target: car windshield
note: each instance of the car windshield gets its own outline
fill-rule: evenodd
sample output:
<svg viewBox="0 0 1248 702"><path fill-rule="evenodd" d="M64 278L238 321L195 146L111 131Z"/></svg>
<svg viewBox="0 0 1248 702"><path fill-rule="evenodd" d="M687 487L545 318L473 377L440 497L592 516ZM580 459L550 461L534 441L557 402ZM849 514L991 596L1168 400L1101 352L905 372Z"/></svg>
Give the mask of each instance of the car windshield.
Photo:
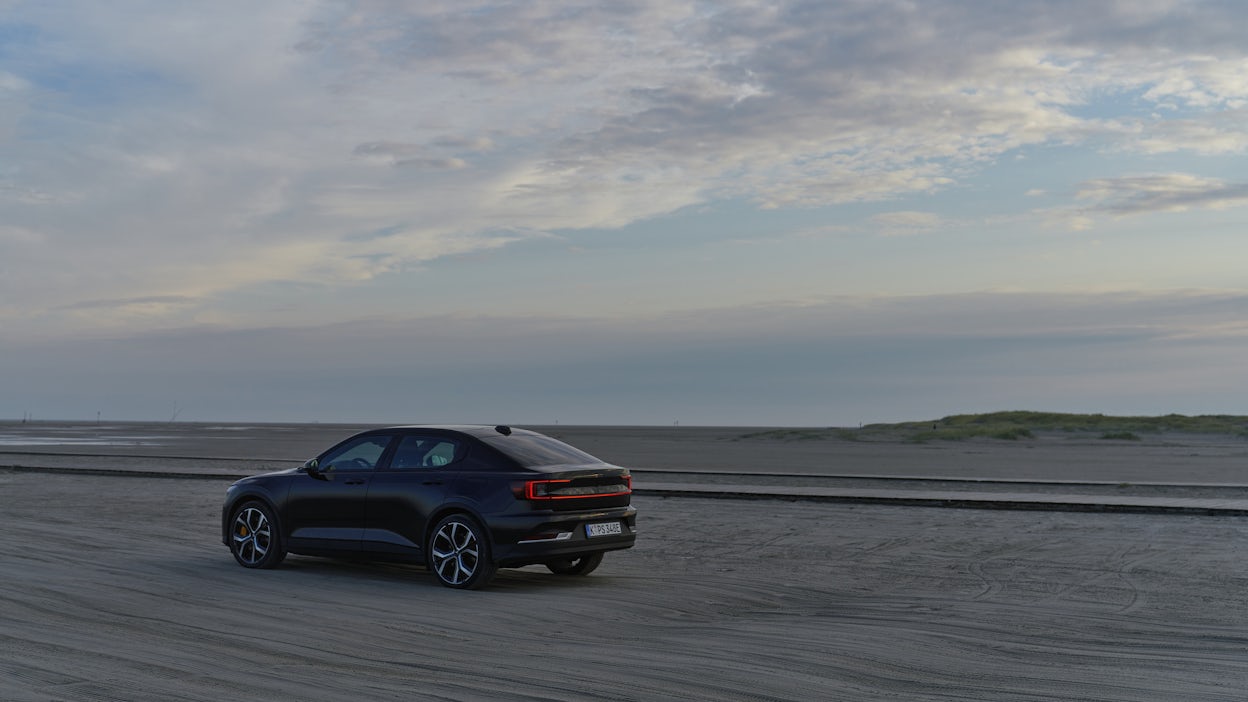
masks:
<svg viewBox="0 0 1248 702"><path fill-rule="evenodd" d="M603 463L600 459L553 438L535 433L523 433L516 431L509 436L499 435L481 437L485 442L519 462L522 466L531 467L553 465L581 465Z"/></svg>

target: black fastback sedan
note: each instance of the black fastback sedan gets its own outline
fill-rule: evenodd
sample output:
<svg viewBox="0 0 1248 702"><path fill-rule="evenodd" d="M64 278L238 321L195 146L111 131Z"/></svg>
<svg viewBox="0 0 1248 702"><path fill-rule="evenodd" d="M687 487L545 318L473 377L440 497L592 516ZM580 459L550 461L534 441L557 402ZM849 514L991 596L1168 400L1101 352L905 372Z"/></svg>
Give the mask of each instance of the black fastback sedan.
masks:
<svg viewBox="0 0 1248 702"><path fill-rule="evenodd" d="M376 429L353 435L297 468L240 479L228 488L222 515L222 539L240 565L250 568L274 568L289 554L405 561L425 564L444 586L474 590L489 583L498 568L542 564L558 575L586 575L598 566L605 552L633 547L636 536L636 510L631 505L631 477L628 469L611 465L565 443L536 432L504 426L407 426Z"/></svg>

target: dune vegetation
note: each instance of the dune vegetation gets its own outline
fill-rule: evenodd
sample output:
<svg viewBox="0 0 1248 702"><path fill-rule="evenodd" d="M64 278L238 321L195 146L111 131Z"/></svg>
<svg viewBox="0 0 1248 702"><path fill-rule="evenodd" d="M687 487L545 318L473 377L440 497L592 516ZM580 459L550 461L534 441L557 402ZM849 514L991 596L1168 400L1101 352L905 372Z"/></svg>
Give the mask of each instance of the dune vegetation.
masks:
<svg viewBox="0 0 1248 702"><path fill-rule="evenodd" d="M740 439L761 439L791 441L803 441L836 439L857 441L886 440L920 442L935 440L953 441L980 438L1011 440L1033 438L1042 433L1058 433L1099 438L1106 440L1139 441L1146 437L1170 433L1221 435L1248 438L1248 416L1234 415L1203 415L1123 416L1025 411L1003 411L989 413L952 415L933 420L867 425L857 428L807 428L777 429L743 434Z"/></svg>

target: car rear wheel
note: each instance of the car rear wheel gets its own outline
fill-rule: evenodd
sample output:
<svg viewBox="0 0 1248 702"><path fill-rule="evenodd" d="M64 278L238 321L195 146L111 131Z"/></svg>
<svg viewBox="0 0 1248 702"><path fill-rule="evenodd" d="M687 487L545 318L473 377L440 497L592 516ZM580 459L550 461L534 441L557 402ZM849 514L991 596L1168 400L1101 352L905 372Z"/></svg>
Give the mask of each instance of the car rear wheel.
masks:
<svg viewBox="0 0 1248 702"><path fill-rule="evenodd" d="M604 555L600 552L573 559L559 559L546 562L546 567L553 573L561 575L576 575L580 576L587 575L598 567L602 561Z"/></svg>
<svg viewBox="0 0 1248 702"><path fill-rule="evenodd" d="M231 521L231 535L230 549L237 562L246 568L274 568L285 558L286 552L278 525L270 508L262 502L250 501L238 507L234 512Z"/></svg>
<svg viewBox="0 0 1248 702"><path fill-rule="evenodd" d="M452 514L439 521L430 538L428 552L428 567L444 586L460 589L478 589L487 585L496 573L496 567L492 562L488 538L484 531L473 519L463 514Z"/></svg>

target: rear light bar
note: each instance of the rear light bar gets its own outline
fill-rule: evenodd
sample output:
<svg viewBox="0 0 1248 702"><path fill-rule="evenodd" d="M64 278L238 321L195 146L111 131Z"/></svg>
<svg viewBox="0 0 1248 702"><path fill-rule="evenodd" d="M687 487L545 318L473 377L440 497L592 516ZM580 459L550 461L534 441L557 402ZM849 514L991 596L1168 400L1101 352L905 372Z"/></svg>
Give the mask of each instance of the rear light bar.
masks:
<svg viewBox="0 0 1248 702"><path fill-rule="evenodd" d="M593 485L571 486L572 480L533 480L525 482L524 493L525 499L536 501L595 498L628 495L632 493L631 482L631 476L623 476L620 483L615 483L604 485Z"/></svg>

